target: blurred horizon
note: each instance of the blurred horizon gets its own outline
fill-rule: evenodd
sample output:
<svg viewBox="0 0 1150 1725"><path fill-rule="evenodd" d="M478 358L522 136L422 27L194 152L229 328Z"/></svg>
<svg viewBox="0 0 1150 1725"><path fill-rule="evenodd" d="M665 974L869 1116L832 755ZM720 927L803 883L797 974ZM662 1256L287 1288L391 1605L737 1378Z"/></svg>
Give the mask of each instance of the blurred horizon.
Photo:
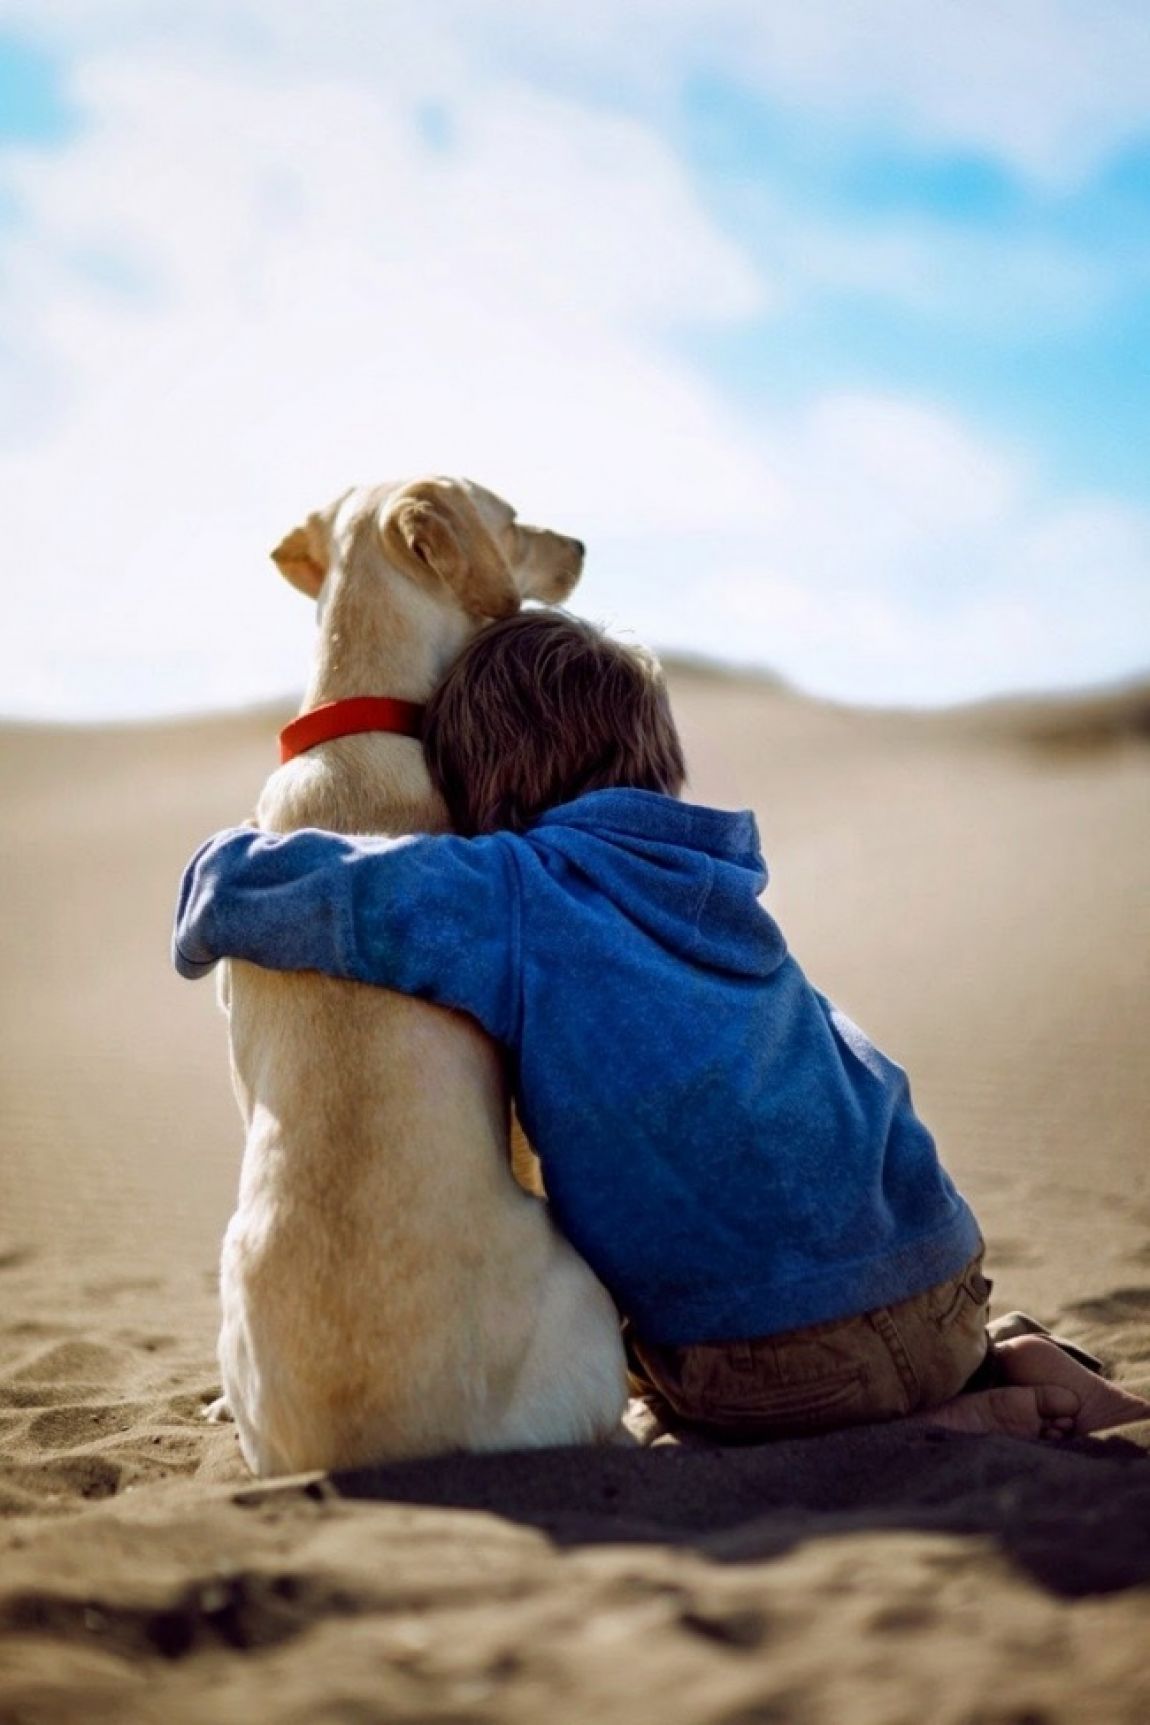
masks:
<svg viewBox="0 0 1150 1725"><path fill-rule="evenodd" d="M588 569L571 607L667 652L777 676L801 692L849 704L915 707L1118 688L1150 673L1150 15L1133 0L964 0L816 0L800 10L776 0L638 0L632 7L517 0L343 0L321 12L296 0L0 0L0 491L5 499L6 635L0 716L70 722L194 715L291 699L311 653L312 609L277 579L265 551L305 514L352 483L429 471L468 473L537 519L589 541Z"/></svg>
<svg viewBox="0 0 1150 1725"><path fill-rule="evenodd" d="M946 702L905 702L843 698L818 694L767 666L724 660L685 649L663 649L658 656L672 684L679 678L718 683L775 694L813 705L880 718L886 715L899 718L994 715L997 709L1064 719L1069 727L1064 734L1069 741L1113 741L1146 733L1150 712L1150 666L1109 679L1055 687L1005 688L982 695ZM66 730L101 731L261 720L298 709L303 700L305 677L294 685L246 699L114 714L97 713L78 716L21 713L0 708L0 729L8 731ZM1034 732L1038 740L1057 740L1063 733L1059 729Z"/></svg>

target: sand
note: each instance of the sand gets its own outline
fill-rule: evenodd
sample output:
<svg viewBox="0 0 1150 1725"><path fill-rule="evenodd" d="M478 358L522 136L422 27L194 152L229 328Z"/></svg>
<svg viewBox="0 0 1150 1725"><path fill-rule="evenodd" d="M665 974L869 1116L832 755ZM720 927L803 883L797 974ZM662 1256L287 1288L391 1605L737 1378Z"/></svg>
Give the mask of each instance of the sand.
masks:
<svg viewBox="0 0 1150 1725"><path fill-rule="evenodd" d="M213 827L244 818L273 759L278 710L154 726L89 729L0 726L0 935L6 984L0 1021L0 1722L437 1721L690 1725L1046 1725L1150 1719L1150 1427L1057 1447L891 1427L739 1450L681 1447L434 1460L332 1480L252 1482L228 1427L206 1427L199 1414L216 1389L214 1260L236 1181L241 1138L227 1078L225 1030L209 985L182 985L166 968L170 904L184 855ZM775 685L682 666L673 684L699 798L757 809L773 877L769 900L811 976L910 1069L917 1102L984 1225L998 1307L1022 1306L1087 1344L1130 1386L1150 1393L1150 1065L1145 1056L1150 908L1150 694L1138 688L1081 702L1008 703L937 716L862 714L808 701Z"/></svg>

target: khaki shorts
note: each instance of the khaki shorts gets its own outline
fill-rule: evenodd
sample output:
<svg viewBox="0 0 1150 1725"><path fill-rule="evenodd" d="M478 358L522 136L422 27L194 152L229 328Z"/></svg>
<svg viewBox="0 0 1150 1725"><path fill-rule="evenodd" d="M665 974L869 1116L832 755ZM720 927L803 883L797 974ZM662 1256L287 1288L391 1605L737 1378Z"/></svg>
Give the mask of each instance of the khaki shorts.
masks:
<svg viewBox="0 0 1150 1725"><path fill-rule="evenodd" d="M981 1251L959 1275L913 1298L854 1317L758 1339L679 1346L653 1345L628 1336L634 1392L664 1401L681 1421L731 1437L755 1439L808 1435L859 1424L891 1420L938 1407L966 1389L987 1359L990 1282L983 1274Z"/></svg>

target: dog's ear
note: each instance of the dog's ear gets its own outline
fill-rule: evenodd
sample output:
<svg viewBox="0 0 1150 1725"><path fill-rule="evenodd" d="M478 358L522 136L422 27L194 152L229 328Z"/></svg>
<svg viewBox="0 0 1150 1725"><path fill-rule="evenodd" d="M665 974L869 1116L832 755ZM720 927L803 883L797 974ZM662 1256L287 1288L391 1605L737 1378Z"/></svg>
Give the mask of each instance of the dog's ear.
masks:
<svg viewBox="0 0 1150 1725"><path fill-rule="evenodd" d="M317 597L326 575L326 569L316 557L312 537L306 525L293 529L275 548L270 555L284 577L295 587L309 597Z"/></svg>
<svg viewBox="0 0 1150 1725"><path fill-rule="evenodd" d="M465 612L477 618L496 619L512 615L519 609L520 598L507 561L471 499L462 488L448 480L428 479L407 484L387 502L379 523L386 555L413 578L425 583L434 579L449 587Z"/></svg>

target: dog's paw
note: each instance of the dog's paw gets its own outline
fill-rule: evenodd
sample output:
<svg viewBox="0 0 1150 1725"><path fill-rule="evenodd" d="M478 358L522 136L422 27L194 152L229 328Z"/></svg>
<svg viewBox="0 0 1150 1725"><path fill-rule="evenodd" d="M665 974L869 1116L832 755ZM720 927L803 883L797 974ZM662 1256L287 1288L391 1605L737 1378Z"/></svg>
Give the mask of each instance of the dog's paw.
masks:
<svg viewBox="0 0 1150 1725"><path fill-rule="evenodd" d="M201 1417L207 1422L214 1423L231 1422L235 1418L225 1397L221 1396L202 1409Z"/></svg>
<svg viewBox="0 0 1150 1725"><path fill-rule="evenodd" d="M608 1440L610 1444L621 1447L651 1447L661 1438L666 1436L668 1429L656 1410L644 1399L632 1396L623 1414L621 1424Z"/></svg>

